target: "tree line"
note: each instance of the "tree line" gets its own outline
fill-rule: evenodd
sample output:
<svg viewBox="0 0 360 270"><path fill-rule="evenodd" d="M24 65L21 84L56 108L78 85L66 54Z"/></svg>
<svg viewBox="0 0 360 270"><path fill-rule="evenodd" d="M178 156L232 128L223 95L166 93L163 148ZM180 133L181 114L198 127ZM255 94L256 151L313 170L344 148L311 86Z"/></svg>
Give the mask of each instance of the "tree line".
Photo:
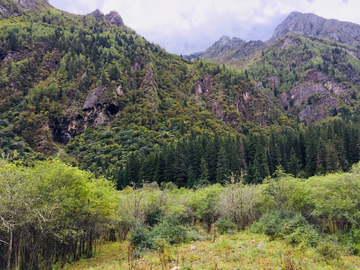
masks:
<svg viewBox="0 0 360 270"><path fill-rule="evenodd" d="M235 136L231 135L223 136L207 134L196 135L193 131L188 138L165 144L160 151L146 155L139 155L134 152L130 154L124 166L111 172L112 176L117 183L118 188L121 189L133 183L137 184L153 182L161 183L172 182L178 186L191 188L197 186L207 184L224 183L232 173L240 176L248 183L256 184L261 182L266 178L273 175L280 166L285 172L297 177L306 178L319 174L325 174L340 171L347 171L354 164L360 160L359 152L360 142L360 127L357 123L336 119L319 125L305 127L301 125L294 128L286 126L273 126L256 130L251 129L244 135Z"/></svg>

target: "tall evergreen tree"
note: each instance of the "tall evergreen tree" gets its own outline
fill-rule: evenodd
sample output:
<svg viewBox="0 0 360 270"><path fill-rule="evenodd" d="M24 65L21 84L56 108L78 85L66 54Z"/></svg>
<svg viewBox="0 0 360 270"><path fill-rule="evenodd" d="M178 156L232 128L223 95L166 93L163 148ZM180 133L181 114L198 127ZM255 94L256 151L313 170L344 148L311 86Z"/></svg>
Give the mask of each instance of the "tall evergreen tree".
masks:
<svg viewBox="0 0 360 270"><path fill-rule="evenodd" d="M287 172L291 174L296 177L297 177L300 171L300 161L297 157L296 153L294 149L292 149L288 165L288 170Z"/></svg>

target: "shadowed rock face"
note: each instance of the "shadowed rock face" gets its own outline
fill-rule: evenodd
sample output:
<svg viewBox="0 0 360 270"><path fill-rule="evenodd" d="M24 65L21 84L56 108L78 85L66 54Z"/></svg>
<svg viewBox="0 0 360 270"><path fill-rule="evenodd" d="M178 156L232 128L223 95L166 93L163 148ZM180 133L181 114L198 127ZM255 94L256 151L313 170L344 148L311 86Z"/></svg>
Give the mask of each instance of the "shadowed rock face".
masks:
<svg viewBox="0 0 360 270"><path fill-rule="evenodd" d="M101 87L91 90L86 99L82 109L83 113L76 116L70 117L64 116L60 122L54 123L54 127L52 133L54 141L66 145L69 141L72 138L83 133L88 127L93 127L97 128L109 122L113 116L117 114L120 110L120 109L117 103L114 99L104 96L107 88Z"/></svg>
<svg viewBox="0 0 360 270"><path fill-rule="evenodd" d="M311 13L305 14L298 12L292 12L276 29L271 39L266 43L271 43L280 38L288 34L292 33L296 33L302 36L306 37L310 36L314 36L338 42L350 45L355 45L360 44L359 40L356 39L360 37L360 25L355 24L350 22L344 22L333 19L327 19L323 18Z"/></svg>

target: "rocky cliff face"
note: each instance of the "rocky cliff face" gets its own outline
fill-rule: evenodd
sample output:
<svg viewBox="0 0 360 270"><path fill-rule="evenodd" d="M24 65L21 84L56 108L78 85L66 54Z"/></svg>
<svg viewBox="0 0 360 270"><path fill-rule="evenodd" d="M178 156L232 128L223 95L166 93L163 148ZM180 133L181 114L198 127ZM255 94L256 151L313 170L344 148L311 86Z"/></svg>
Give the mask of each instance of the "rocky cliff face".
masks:
<svg viewBox="0 0 360 270"><path fill-rule="evenodd" d="M208 60L212 61L221 62L231 60L236 60L240 58L247 58L251 57L254 52L266 46L262 41L253 41L247 42L239 38L235 37L231 39L227 36L223 36L216 42L210 47L203 52L200 52L185 56L183 57L190 60L194 60L199 57Z"/></svg>
<svg viewBox="0 0 360 270"><path fill-rule="evenodd" d="M105 19L111 24L116 25L118 27L122 28L124 27L124 23L121 17L116 11L113 11L109 13L110 14L105 15Z"/></svg>
<svg viewBox="0 0 360 270"><path fill-rule="evenodd" d="M265 43L259 40L247 42L237 38L230 39L229 37L224 36L203 52L197 52L183 57L189 60L193 60L199 57L204 59L221 63L228 61L243 59L244 60L248 60L253 56L255 52L263 49L270 45L277 40L289 34L296 33L304 37L314 36L341 43L353 46L360 45L360 25L349 22L344 22L333 19L326 19L310 13L306 14L294 11L276 28L271 39Z"/></svg>
<svg viewBox="0 0 360 270"><path fill-rule="evenodd" d="M102 14L100 10L96 9L95 11L89 14L90 15L94 17L98 21L102 21L106 20L107 21L111 24L115 25L118 27L122 28L125 26L123 21L120 15L115 11L113 11L106 15Z"/></svg>
<svg viewBox="0 0 360 270"><path fill-rule="evenodd" d="M53 128L53 134L54 141L58 142L64 145L66 145L69 141L72 138L83 133L88 127L93 127L97 128L104 124L109 122L113 116L117 114L120 110L118 105L114 98L113 99L109 93L108 94L105 87L99 87L89 92L87 96L82 109L82 113L72 117L65 116L60 122L55 124L55 128Z"/></svg>
<svg viewBox="0 0 360 270"><path fill-rule="evenodd" d="M311 13L305 14L298 12L293 12L276 28L272 38L267 42L269 43L273 42L278 39L288 34L292 33L296 33L302 36L306 37L310 36L314 36L350 45L356 45L360 44L359 37L360 39L360 25L355 24L350 22L344 22L333 19L327 19L323 18Z"/></svg>

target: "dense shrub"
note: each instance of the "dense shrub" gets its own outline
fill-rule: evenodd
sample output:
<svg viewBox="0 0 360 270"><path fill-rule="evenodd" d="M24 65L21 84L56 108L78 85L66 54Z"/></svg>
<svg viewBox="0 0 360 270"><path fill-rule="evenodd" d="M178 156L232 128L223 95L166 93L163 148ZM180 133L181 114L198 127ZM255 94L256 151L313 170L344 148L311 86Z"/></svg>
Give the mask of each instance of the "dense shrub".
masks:
<svg viewBox="0 0 360 270"><path fill-rule="evenodd" d="M156 246L151 235L148 227L140 225L137 225L133 230L131 233L130 240L129 238L130 243L134 245L135 247L142 248L152 249L156 247Z"/></svg>
<svg viewBox="0 0 360 270"><path fill-rule="evenodd" d="M214 224L216 226L217 230L220 234L234 233L236 230L236 224L232 222L229 218L223 217L219 218Z"/></svg>
<svg viewBox="0 0 360 270"><path fill-rule="evenodd" d="M187 241L188 237L188 228L180 224L179 218L174 215L169 215L171 216L166 217L164 221L155 226L152 232L151 233L151 237L154 239L163 239L170 244L179 244Z"/></svg>
<svg viewBox="0 0 360 270"><path fill-rule="evenodd" d="M287 239L290 243L295 244L302 244L310 246L315 246L318 242L319 238L318 234L301 214L297 212L290 210L279 210L275 211L272 211L263 215L258 222L254 223L251 229L254 232L259 233L263 233L269 236L273 240L276 238Z"/></svg>

